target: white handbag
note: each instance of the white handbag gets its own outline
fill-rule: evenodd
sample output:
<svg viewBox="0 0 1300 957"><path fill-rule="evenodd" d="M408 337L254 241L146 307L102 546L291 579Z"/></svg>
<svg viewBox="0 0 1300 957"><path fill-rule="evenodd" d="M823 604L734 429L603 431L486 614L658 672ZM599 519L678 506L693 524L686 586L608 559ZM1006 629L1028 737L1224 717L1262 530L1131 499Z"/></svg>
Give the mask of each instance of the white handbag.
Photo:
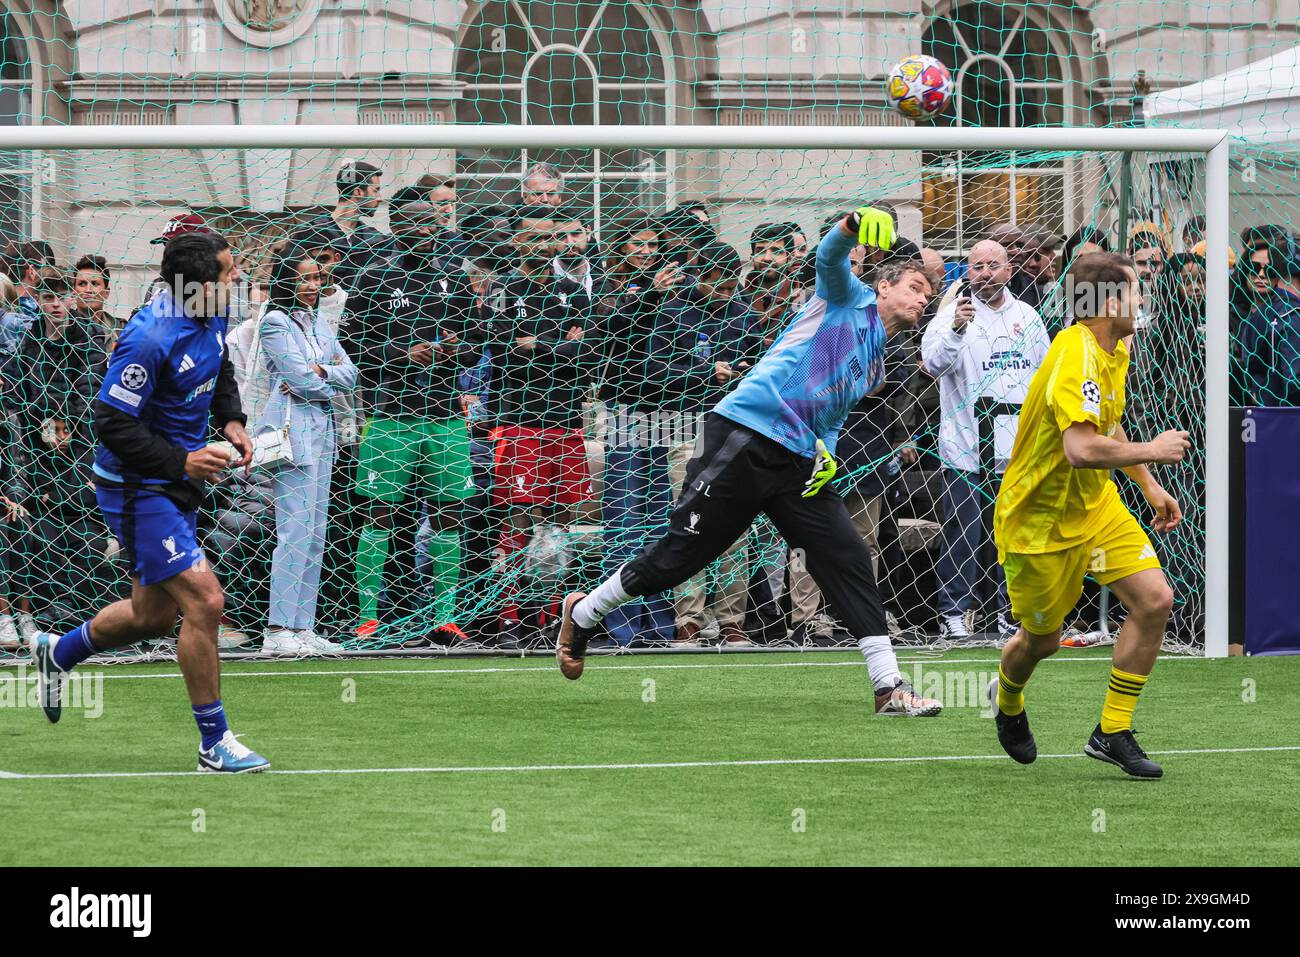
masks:
<svg viewBox="0 0 1300 957"><path fill-rule="evenodd" d="M284 421L279 429L263 429L252 437L253 451L250 469L272 473L282 467L294 465L294 459L289 434L293 403L292 396L286 396L286 409ZM255 372L258 368L261 351L260 318L259 323L255 328L255 343L251 351L250 365Z"/></svg>
<svg viewBox="0 0 1300 957"><path fill-rule="evenodd" d="M286 411L283 425L278 429L264 429L252 437L253 451L251 469L270 472L295 463L289 434L292 410L292 402L291 397L286 404Z"/></svg>

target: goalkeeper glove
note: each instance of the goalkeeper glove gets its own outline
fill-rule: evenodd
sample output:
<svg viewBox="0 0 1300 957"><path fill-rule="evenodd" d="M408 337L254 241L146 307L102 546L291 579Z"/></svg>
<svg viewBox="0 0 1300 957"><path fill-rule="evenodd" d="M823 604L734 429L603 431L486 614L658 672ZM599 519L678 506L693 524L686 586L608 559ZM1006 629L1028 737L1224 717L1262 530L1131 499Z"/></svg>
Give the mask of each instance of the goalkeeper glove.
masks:
<svg viewBox="0 0 1300 957"><path fill-rule="evenodd" d="M805 486L801 497L810 498L814 496L829 482L834 478L837 468L837 464L834 458L828 451L823 440L817 439L813 470Z"/></svg>
<svg viewBox="0 0 1300 957"><path fill-rule="evenodd" d="M849 228L856 231L859 244L872 246L887 251L893 246L895 236L893 218L888 212L869 206L863 206L851 213L848 218Z"/></svg>

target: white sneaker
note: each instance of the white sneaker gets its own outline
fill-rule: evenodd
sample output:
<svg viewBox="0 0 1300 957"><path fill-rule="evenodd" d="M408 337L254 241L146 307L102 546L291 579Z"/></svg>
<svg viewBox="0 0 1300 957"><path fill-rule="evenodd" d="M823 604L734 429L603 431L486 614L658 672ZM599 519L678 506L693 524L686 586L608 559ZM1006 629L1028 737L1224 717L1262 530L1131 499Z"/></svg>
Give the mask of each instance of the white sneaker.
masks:
<svg viewBox="0 0 1300 957"><path fill-rule="evenodd" d="M289 629L281 628L272 630L268 628L263 633L262 653L278 657L306 658L315 656L320 653L312 646L303 640L299 634Z"/></svg>
<svg viewBox="0 0 1300 957"><path fill-rule="evenodd" d="M218 650L233 650L242 648L252 643L252 638L246 633L232 626L223 624L219 627L218 642Z"/></svg>
<svg viewBox="0 0 1300 957"><path fill-rule="evenodd" d="M39 629L33 617L30 613L20 612L15 617L19 634L24 641L30 641L35 635L39 633Z"/></svg>
<svg viewBox="0 0 1300 957"><path fill-rule="evenodd" d="M941 619L940 624L940 637L959 640L969 639L971 635L963 615L956 615Z"/></svg>
<svg viewBox="0 0 1300 957"><path fill-rule="evenodd" d="M22 645L22 639L11 615L0 615L0 650L7 651L17 651Z"/></svg>
<svg viewBox="0 0 1300 957"><path fill-rule="evenodd" d="M310 646L319 654L331 657L341 657L343 652L339 645L320 636L312 629L306 629L298 633L298 637L301 642Z"/></svg>

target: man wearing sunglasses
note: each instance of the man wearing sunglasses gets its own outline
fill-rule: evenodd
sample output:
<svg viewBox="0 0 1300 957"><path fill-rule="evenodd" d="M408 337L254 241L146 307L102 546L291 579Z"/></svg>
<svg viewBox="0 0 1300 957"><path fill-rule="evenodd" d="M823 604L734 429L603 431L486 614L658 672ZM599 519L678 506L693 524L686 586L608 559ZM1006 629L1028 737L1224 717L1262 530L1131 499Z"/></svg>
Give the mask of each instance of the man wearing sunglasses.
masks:
<svg viewBox="0 0 1300 957"><path fill-rule="evenodd" d="M1300 406L1300 242L1293 233L1275 229L1266 234L1261 233L1248 248L1246 258L1256 305L1243 322L1237 334L1242 365L1245 375L1248 403L1264 406Z"/></svg>

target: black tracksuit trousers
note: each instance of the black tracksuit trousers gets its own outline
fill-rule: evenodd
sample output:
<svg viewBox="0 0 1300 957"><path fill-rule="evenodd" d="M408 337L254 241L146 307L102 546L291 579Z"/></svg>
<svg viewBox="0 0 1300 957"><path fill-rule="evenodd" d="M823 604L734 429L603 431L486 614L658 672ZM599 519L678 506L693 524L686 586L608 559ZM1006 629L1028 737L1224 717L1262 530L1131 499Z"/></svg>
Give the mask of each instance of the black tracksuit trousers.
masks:
<svg viewBox="0 0 1300 957"><path fill-rule="evenodd" d="M702 450L688 465L684 489L670 516L667 534L648 545L621 570L622 588L633 597L659 593L683 583L723 553L760 513L766 513L788 544L804 552L808 571L819 586L832 614L857 638L888 634L884 607L873 575L869 550L855 529L841 497L828 485L810 499L801 495L815 464L772 440L713 412L705 417Z"/></svg>

